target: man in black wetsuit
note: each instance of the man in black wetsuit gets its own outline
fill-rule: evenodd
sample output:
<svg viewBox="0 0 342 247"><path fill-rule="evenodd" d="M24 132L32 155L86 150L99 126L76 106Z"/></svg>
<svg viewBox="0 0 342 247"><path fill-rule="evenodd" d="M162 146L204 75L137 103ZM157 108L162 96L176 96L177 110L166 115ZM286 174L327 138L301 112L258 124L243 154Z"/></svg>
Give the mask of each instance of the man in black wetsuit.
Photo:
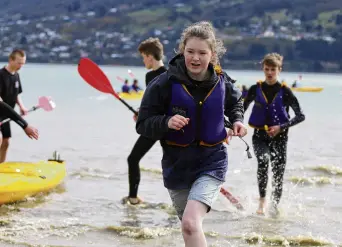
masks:
<svg viewBox="0 0 342 247"><path fill-rule="evenodd" d="M140 171L139 162L144 156L152 147L156 141L140 135L128 157L129 188L129 195L123 199L123 202L128 202L133 205L138 204L143 201L137 196L140 180ZM141 43L138 48L138 50L141 55L143 59L144 64L147 69L151 69L152 70L146 73L145 82L147 87L150 82L155 78L166 71L166 69L162 61L163 57L163 46L158 38L149 38ZM134 120L136 121L137 116L134 116Z"/></svg>
<svg viewBox="0 0 342 247"><path fill-rule="evenodd" d="M9 56L9 60L8 65L0 69L0 100L4 102L10 106L10 107L14 108L16 104L19 106L20 112L23 116L27 114L27 110L24 106L19 95L22 93L22 88L20 78L18 72L25 63L26 61L26 55L24 51L19 49L15 49L17 50L13 50ZM9 140L11 137L11 132L10 123L8 122L1 126L1 139L2 139L0 151L0 164L6 160L7 151L9 146ZM0 115L0 121L4 120L7 117L1 114Z"/></svg>
<svg viewBox="0 0 342 247"><path fill-rule="evenodd" d="M261 215L265 213L266 200L265 200L268 177L268 168L270 160L273 174L273 186L271 210L271 214L278 214L278 205L282 194L283 182L283 178L285 170L287 154L288 130L291 127L305 120L305 118L297 99L289 87L284 84L280 84L277 79L282 67L282 63L283 57L276 53L272 53L265 56L262 63L265 76L265 81L260 81L255 85L251 86L244 101L244 109L246 111L251 102L255 102L249 121L249 125L255 129L252 137L254 152L258 162L258 168L257 175L260 199L257 213ZM289 106L294 110L295 117L291 119L289 115Z"/></svg>

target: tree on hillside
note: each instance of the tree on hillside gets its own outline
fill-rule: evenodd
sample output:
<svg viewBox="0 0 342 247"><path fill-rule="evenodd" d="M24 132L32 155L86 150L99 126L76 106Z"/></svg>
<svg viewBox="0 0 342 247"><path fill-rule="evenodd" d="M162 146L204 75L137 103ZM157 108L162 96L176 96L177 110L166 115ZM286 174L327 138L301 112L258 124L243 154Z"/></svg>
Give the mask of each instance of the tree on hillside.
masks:
<svg viewBox="0 0 342 247"><path fill-rule="evenodd" d="M336 20L335 21L336 25L342 25L342 14L338 14L336 17Z"/></svg>

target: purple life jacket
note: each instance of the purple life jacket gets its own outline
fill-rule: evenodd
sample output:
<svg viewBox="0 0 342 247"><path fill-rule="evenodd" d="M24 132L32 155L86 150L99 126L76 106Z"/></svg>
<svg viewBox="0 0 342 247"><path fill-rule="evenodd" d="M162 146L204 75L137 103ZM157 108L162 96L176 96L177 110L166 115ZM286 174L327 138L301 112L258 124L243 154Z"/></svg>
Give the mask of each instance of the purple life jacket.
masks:
<svg viewBox="0 0 342 247"><path fill-rule="evenodd" d="M167 144L185 147L194 142L199 142L199 145L208 146L214 146L225 141L227 137L227 133L224 126L225 85L224 80L220 78L208 94L203 101L196 103L194 99L183 84L177 83L172 83L172 93L171 102L168 111L168 115L171 116L178 114L190 119L189 124L184 127L183 130L175 131L169 131L165 140Z"/></svg>
<svg viewBox="0 0 342 247"><path fill-rule="evenodd" d="M284 92L283 87L286 85L282 85L281 89L275 96L272 102L268 102L266 97L262 91L262 86L259 81L257 84L256 96L254 101L255 103L250 116L249 121L249 125L254 128L261 129L265 129L264 125L271 126L280 125L285 123L289 121L289 115L286 110L286 108L283 103L283 96Z"/></svg>

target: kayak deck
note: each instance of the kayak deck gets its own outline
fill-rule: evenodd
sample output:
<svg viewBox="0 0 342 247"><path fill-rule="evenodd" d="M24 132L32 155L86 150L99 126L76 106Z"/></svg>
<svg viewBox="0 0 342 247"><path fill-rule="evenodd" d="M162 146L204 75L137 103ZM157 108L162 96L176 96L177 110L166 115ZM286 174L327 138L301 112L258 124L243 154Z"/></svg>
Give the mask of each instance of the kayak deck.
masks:
<svg viewBox="0 0 342 247"><path fill-rule="evenodd" d="M323 87L299 87L295 88L291 87L292 92L293 91L300 92L321 92L323 89Z"/></svg>
<svg viewBox="0 0 342 247"><path fill-rule="evenodd" d="M138 91L140 92L136 92L124 93L123 92L119 93L119 95L122 99L133 100L138 99L142 99L144 92L145 91Z"/></svg>
<svg viewBox="0 0 342 247"><path fill-rule="evenodd" d="M9 203L25 199L26 198L42 192L47 192L62 183L66 175L66 167L65 162L61 161L41 161L36 163L20 162L7 162L0 164L0 204Z"/></svg>

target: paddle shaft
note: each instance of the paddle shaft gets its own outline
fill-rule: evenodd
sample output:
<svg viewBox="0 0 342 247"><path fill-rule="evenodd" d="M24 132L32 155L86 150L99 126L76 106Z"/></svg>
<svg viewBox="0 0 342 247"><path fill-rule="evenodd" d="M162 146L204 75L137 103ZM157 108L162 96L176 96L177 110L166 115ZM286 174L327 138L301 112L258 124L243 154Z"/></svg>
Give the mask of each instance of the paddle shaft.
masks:
<svg viewBox="0 0 342 247"><path fill-rule="evenodd" d="M131 111L137 116L138 116L138 112L124 100L119 96L111 86L106 85L106 87L111 94L120 101Z"/></svg>
<svg viewBox="0 0 342 247"><path fill-rule="evenodd" d="M118 99L130 110L137 116L138 116L138 112L124 100L119 96L120 97L115 97Z"/></svg>

